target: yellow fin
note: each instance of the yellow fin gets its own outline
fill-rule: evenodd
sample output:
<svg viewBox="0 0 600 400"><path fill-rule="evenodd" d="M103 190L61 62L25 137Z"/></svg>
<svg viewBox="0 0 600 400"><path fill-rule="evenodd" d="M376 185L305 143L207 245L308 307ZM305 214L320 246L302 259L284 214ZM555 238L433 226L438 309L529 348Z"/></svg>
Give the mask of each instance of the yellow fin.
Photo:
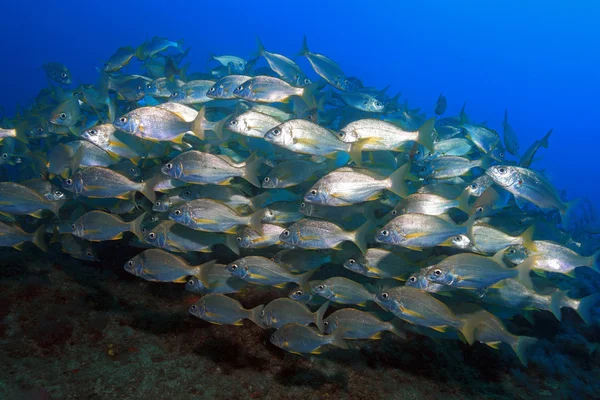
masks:
<svg viewBox="0 0 600 400"><path fill-rule="evenodd" d="M434 326L430 327L430 328L435 330L439 332L445 332L447 330L447 326Z"/></svg>

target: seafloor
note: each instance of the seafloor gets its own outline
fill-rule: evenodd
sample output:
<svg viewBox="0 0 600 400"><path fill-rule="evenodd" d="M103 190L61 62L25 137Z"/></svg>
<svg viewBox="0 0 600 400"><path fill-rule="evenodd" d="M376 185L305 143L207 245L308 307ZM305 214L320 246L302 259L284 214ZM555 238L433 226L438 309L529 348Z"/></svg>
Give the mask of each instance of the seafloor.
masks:
<svg viewBox="0 0 600 400"><path fill-rule="evenodd" d="M352 343L352 350L334 350L319 356L300 356L284 352L269 343L269 333L246 321L243 327L211 325L188 314L188 306L198 298L183 289L183 285L150 283L128 274L121 265L138 250L111 243L100 254L101 262L84 263L52 250L46 255L29 246L23 253L12 249L0 249L0 399L356 399L490 399L509 398L524 399L595 398L600 392L600 359L598 327L586 327L572 310L564 311L561 324L549 313L535 313L535 326L520 318L507 325L512 332L540 337L527 368L523 367L508 347L498 351L481 344L470 347L458 341L437 341L421 336L404 341L392 335L379 340ZM249 292L239 298L248 307L268 301L274 295L265 290Z"/></svg>

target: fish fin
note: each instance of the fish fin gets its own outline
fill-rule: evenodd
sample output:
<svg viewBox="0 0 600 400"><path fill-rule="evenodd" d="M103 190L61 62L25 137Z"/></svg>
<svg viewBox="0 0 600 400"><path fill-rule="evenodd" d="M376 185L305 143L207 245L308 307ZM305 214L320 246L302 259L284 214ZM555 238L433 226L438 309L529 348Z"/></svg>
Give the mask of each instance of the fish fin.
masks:
<svg viewBox="0 0 600 400"><path fill-rule="evenodd" d="M432 117L423 124L418 130L417 142L422 145L426 147L429 151L434 152L434 144L432 134L436 120L436 117Z"/></svg>
<svg viewBox="0 0 600 400"><path fill-rule="evenodd" d="M42 251L47 252L48 249L45 240L46 227L45 225L41 225L40 227L36 229L32 236L32 243L42 250Z"/></svg>
<svg viewBox="0 0 600 400"><path fill-rule="evenodd" d="M405 322L399 318L395 318L390 321L391 329L388 330L397 336L405 340L407 340L407 336L404 327Z"/></svg>
<svg viewBox="0 0 600 400"><path fill-rule="evenodd" d="M360 167L362 164L362 149L365 143L364 141L358 141L360 142L355 142L350 145L349 155L351 159L356 165Z"/></svg>
<svg viewBox="0 0 600 400"><path fill-rule="evenodd" d="M287 286L287 282L284 282L274 285L271 286L279 289L282 289L286 287Z"/></svg>
<svg viewBox="0 0 600 400"><path fill-rule="evenodd" d="M262 158L257 158L251 161L246 161L245 170L243 177L245 179L249 182L256 187L261 188L262 186L258 179L258 172L262 164L263 160Z"/></svg>
<svg viewBox="0 0 600 400"><path fill-rule="evenodd" d="M16 244L12 246L13 248L17 250L22 251L24 247L24 243L22 242L17 244Z"/></svg>
<svg viewBox="0 0 600 400"><path fill-rule="evenodd" d="M468 344L472 345L475 340L475 331L477 328L485 318L485 313L476 313L469 316L465 319L463 324L460 328L460 330L466 340Z"/></svg>
<svg viewBox="0 0 600 400"><path fill-rule="evenodd" d="M234 322L233 321L232 325L237 326L243 326L243 322L242 320L238 320Z"/></svg>
<svg viewBox="0 0 600 400"><path fill-rule="evenodd" d="M143 181L141 189L139 191L154 204L156 201L156 194L155 194L153 186L152 181L149 180L144 182Z"/></svg>
<svg viewBox="0 0 600 400"><path fill-rule="evenodd" d="M565 298L565 294L562 291L558 290L556 292L552 294L551 299L550 306L550 310L554 315L558 321L562 320L561 308L561 304L564 298Z"/></svg>
<svg viewBox="0 0 600 400"><path fill-rule="evenodd" d="M265 49L263 45L258 36L256 38L258 48L256 53L257 57L262 56L263 56L266 50Z"/></svg>
<svg viewBox="0 0 600 400"><path fill-rule="evenodd" d="M382 338L382 331L379 331L372 335L369 339L376 340L378 340Z"/></svg>
<svg viewBox="0 0 600 400"><path fill-rule="evenodd" d="M535 231L535 225L533 225L528 228L520 235L524 244L522 245L532 252L535 253L537 252L537 248L533 240L533 238Z"/></svg>
<svg viewBox="0 0 600 400"><path fill-rule="evenodd" d="M537 343L537 339L532 337L524 336L518 336L512 347L515 353L523 365L527 367L527 358L526 356L529 348L533 346Z"/></svg>
<svg viewBox="0 0 600 400"><path fill-rule="evenodd" d="M470 212L470 204L469 206L470 195L468 191L464 191L457 199L457 208L469 215Z"/></svg>
<svg viewBox="0 0 600 400"><path fill-rule="evenodd" d="M347 343L343 338L346 330L345 330L344 326L338 326L332 334L331 333L332 339L331 344L332 344L337 347L348 350L347 349L349 348Z"/></svg>
<svg viewBox="0 0 600 400"><path fill-rule="evenodd" d="M27 215L29 215L33 217L38 219L43 217L44 210L39 210L32 212Z"/></svg>
<svg viewBox="0 0 600 400"><path fill-rule="evenodd" d="M495 341L493 342L486 342L485 344L494 349L499 350L502 343L501 341Z"/></svg>
<svg viewBox="0 0 600 400"><path fill-rule="evenodd" d="M60 200L51 202L51 206L50 209L59 220L60 220L59 209L69 200L67 199L64 199Z"/></svg>
<svg viewBox="0 0 600 400"><path fill-rule="evenodd" d="M220 140L223 139L223 128L225 124L229 118L229 116L226 117L214 123L213 127L211 129Z"/></svg>
<svg viewBox="0 0 600 400"><path fill-rule="evenodd" d="M570 225L571 217L572 212L579 203L581 201L578 199L572 201L567 203L565 209L560 211L561 219L561 223L563 227L563 228L568 229Z"/></svg>
<svg viewBox="0 0 600 400"><path fill-rule="evenodd" d="M473 246L476 246L475 238L474 233L474 226L476 219L475 220L475 215L471 215L464 224L466 228L466 235L467 237L471 242Z"/></svg>
<svg viewBox="0 0 600 400"><path fill-rule="evenodd" d="M83 160L85 154L84 147L85 146L80 146L76 152L74 154L71 159L71 162L69 174L72 175L78 170Z"/></svg>
<svg viewBox="0 0 600 400"><path fill-rule="evenodd" d="M408 188L405 182L405 178L406 172L409 168L411 164L407 163L399 168L387 178L390 180L391 186L389 189L392 192L403 198L407 197L409 193Z"/></svg>
<svg viewBox="0 0 600 400"><path fill-rule="evenodd" d="M306 35L304 35L303 40L302 47L300 51L297 55L300 56L305 56L310 53L307 43L307 40Z"/></svg>
<svg viewBox="0 0 600 400"><path fill-rule="evenodd" d="M267 209L262 209L252 214L249 218L248 226L250 227L262 235L263 234L262 221L265 216Z"/></svg>
<svg viewBox="0 0 600 400"><path fill-rule="evenodd" d="M142 229L142 224L146 215L145 211L138 217L134 220L130 222L130 231L135 234L135 236L139 238L142 243L145 243L144 234L143 236Z"/></svg>
<svg viewBox="0 0 600 400"><path fill-rule="evenodd" d="M532 268L532 264L528 263L526 259L525 261L521 263L515 267L518 273L516 279L519 282L529 289L534 289L533 283L531 279L530 273Z"/></svg>
<svg viewBox="0 0 600 400"><path fill-rule="evenodd" d="M226 235L224 244L233 252L237 255L239 255L240 251L238 243L235 236L233 235Z"/></svg>
<svg viewBox="0 0 600 400"><path fill-rule="evenodd" d="M367 252L367 238L371 237L372 231L376 224L369 220L366 222L354 232L354 242L361 252L364 254Z"/></svg>
<svg viewBox="0 0 600 400"><path fill-rule="evenodd" d="M600 250L599 250L593 254L590 258L591 259L589 267L600 273Z"/></svg>
<svg viewBox="0 0 600 400"><path fill-rule="evenodd" d="M531 325L535 325L535 321L533 315L534 314L530 311L525 311L527 312L522 313L523 318L525 318Z"/></svg>
<svg viewBox="0 0 600 400"><path fill-rule="evenodd" d="M189 275L192 275L196 277L203 283L205 287L208 287L208 279L206 278L208 273L216 264L218 260L211 260L199 265L193 266Z"/></svg>
<svg viewBox="0 0 600 400"><path fill-rule="evenodd" d="M579 305L575 311L578 313L581 318L587 325L591 325L592 321L592 311L594 307L600 300L600 294L594 294L583 298L579 300Z"/></svg>
<svg viewBox="0 0 600 400"><path fill-rule="evenodd" d="M323 333L325 329L324 327L323 318L324 314L325 314L330 303L331 302L327 301L313 314L315 318L314 322L317 326L320 332Z"/></svg>
<svg viewBox="0 0 600 400"><path fill-rule="evenodd" d="M266 329L266 328L262 323L260 319L260 315L262 310L264 309L264 305L260 305L250 310L250 317L249 319L258 326L264 329Z"/></svg>
<svg viewBox="0 0 600 400"><path fill-rule="evenodd" d="M317 270L312 270L299 275L299 279L296 283L299 285L297 286L303 287L307 285L309 280L311 277L316 271Z"/></svg>
<svg viewBox="0 0 600 400"><path fill-rule="evenodd" d="M191 124L191 130L194 134L197 137L201 140L205 140L205 134L203 124L205 120L205 108L204 106L199 110L198 114L194 120Z"/></svg>

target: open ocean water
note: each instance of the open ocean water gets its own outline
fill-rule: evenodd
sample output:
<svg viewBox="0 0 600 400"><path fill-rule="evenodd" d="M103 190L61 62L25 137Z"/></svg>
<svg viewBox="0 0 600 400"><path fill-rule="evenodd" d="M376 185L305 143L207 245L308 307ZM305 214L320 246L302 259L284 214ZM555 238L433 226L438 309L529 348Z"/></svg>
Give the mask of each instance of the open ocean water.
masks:
<svg viewBox="0 0 600 400"><path fill-rule="evenodd" d="M71 3L9 0L0 5L3 58L0 67L0 164L0 399L502 399L591 399L600 397L600 280L598 258L600 247L598 128L600 6L591 0L571 4L555 1L258 2L112 1ZM195 80L199 101L177 98ZM93 142L98 132L108 132L109 142ZM531 158L531 145L547 137ZM211 85L230 92L212 94ZM257 38L269 53L260 54Z"/></svg>

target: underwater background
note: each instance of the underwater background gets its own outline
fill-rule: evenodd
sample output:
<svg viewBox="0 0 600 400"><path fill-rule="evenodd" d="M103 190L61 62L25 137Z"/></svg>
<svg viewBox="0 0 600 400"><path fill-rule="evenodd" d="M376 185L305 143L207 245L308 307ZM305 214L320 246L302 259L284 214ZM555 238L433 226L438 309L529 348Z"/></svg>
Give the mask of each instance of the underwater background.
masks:
<svg viewBox="0 0 600 400"><path fill-rule="evenodd" d="M598 138L600 81L598 48L600 5L590 0L571 4L555 1L446 1L368 2L350 1L261 2L111 1L72 3L65 2L7 1L0 6L3 61L0 65L0 106L8 118L32 103L40 90L50 85L41 65L55 60L71 70L73 85L98 82L98 69L120 46L136 46L156 36L184 41L184 48L192 47L183 64L190 63L189 71L208 71L217 64L208 64L211 54L232 54L247 60L257 56L257 36L268 50L293 58L312 79L317 77L305 57L296 57L305 34L311 49L336 61L347 75L360 78L366 87L389 87L388 96L401 92L400 100L432 117L440 92L449 100L445 116L458 115L465 101L469 118L501 132L505 109L521 145L521 152L553 128L548 148L541 149L532 168L545 174L565 200L580 199L571 233L586 256L599 250ZM336 349L321 355L300 356L282 351L269 343L269 334L247 321L244 327L209 324L190 315L187 308L195 301L179 284L147 282L123 270L123 264L141 251L122 242L105 241L96 246L101 263L84 262L55 251L45 254L30 246L26 252L0 247L0 358L6 360L0 371L0 399L168 399L266 399L545 398L598 398L600 392L599 304L592 312L592 324L584 324L575 312L565 309L560 323L549 311L535 313L533 325L520 315L506 323L512 333L539 338L524 367L510 350L419 336L406 343L390 335L350 351ZM600 292L598 272L579 268L576 283L561 275L554 282L574 299ZM266 304L272 298L261 292L246 295L243 304ZM139 72L134 65L124 71Z"/></svg>

